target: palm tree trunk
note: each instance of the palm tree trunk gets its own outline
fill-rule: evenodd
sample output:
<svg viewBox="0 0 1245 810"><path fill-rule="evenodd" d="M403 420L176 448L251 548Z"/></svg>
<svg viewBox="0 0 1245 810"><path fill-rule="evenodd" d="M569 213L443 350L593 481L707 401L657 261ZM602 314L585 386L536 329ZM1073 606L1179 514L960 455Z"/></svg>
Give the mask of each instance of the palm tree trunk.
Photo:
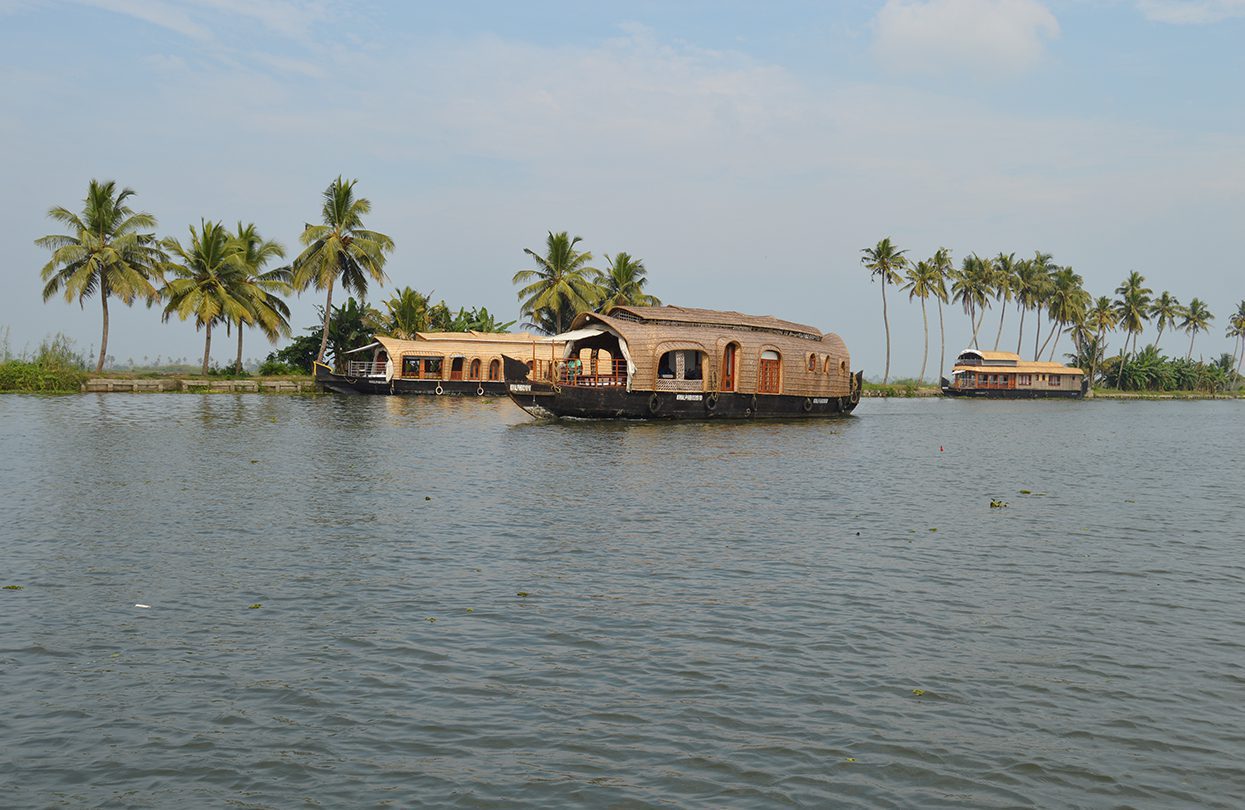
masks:
<svg viewBox="0 0 1245 810"><path fill-rule="evenodd" d="M109 328L109 313L107 301L108 297L108 292L105 286L101 285L100 295L102 306L102 332L101 347L96 370L96 373L101 373L104 367L105 362Z"/></svg>
<svg viewBox="0 0 1245 810"><path fill-rule="evenodd" d="M986 313L986 308L983 304L981 311L974 324L973 335L973 344L975 348L979 348L978 339L978 334Z"/></svg>
<svg viewBox="0 0 1245 810"><path fill-rule="evenodd" d="M241 374L242 368L243 342L243 324L240 319L237 336L238 340L237 356L235 366L235 373Z"/></svg>
<svg viewBox="0 0 1245 810"><path fill-rule="evenodd" d="M1159 326L1158 335L1156 339L1156 348L1161 341L1161 339L1163 332L1163 326L1161 323Z"/></svg>
<svg viewBox="0 0 1245 810"><path fill-rule="evenodd" d="M885 291L886 283L885 278L883 278L881 287L886 345L886 356L883 385L887 384L889 376L890 344L889 327Z"/></svg>
<svg viewBox="0 0 1245 810"><path fill-rule="evenodd" d="M202 375L207 376L209 369L209 364L211 341L212 322L207 322L206 329L205 350L202 365Z"/></svg>
<svg viewBox="0 0 1245 810"><path fill-rule="evenodd" d="M1053 361L1053 359L1057 345L1062 334L1062 330L1059 330L1056 334L1054 343L1052 344L1050 354L1048 358L1049 361Z"/></svg>
<svg viewBox="0 0 1245 810"><path fill-rule="evenodd" d="M1045 351L1048 344L1051 340L1060 324L1057 320L1052 320L1051 330L1042 344L1041 348L1035 357L1035 360L1041 359L1040 358L1041 353Z"/></svg>
<svg viewBox="0 0 1245 810"><path fill-rule="evenodd" d="M945 334L943 318L942 304L942 300L938 299L938 305L940 332L940 371L939 369L940 384L944 373L945 353Z"/></svg>
<svg viewBox="0 0 1245 810"><path fill-rule="evenodd" d="M1018 356L1021 352L1021 348L1023 337L1023 324L1026 308L1022 306L1020 308L1020 320L1018 334L1018 340L1016 353Z"/></svg>
<svg viewBox="0 0 1245 810"><path fill-rule="evenodd" d="M1186 360L1190 360L1196 334L1196 330L1191 332L1189 348L1186 356Z"/></svg>
<svg viewBox="0 0 1245 810"><path fill-rule="evenodd" d="M325 356L331 315L331 306L333 287L335 280L335 276L330 279L328 287L325 310L321 344L317 358L317 362L323 364Z"/></svg>
<svg viewBox="0 0 1245 810"><path fill-rule="evenodd" d="M1006 302L1005 300L1001 302L1001 308L999 326L996 335L996 340L994 346L994 350L997 351L999 343L1001 339L1006 311Z"/></svg>
<svg viewBox="0 0 1245 810"><path fill-rule="evenodd" d="M1036 362L1040 354L1038 347L1038 342L1040 338L1040 332L1041 307L1039 304L1035 309L1035 334L1034 347L1035 349L1033 358Z"/></svg>
<svg viewBox="0 0 1245 810"><path fill-rule="evenodd" d="M926 368L928 355L928 326L926 308L926 300L922 297L922 311L924 331L924 339L923 360L919 380L923 385Z"/></svg>

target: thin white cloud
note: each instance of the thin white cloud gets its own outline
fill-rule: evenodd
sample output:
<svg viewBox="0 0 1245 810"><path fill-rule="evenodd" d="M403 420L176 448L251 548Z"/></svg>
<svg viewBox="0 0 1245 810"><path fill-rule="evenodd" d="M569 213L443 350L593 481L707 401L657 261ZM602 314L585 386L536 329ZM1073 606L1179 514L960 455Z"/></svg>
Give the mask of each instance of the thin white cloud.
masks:
<svg viewBox="0 0 1245 810"><path fill-rule="evenodd" d="M1137 7L1147 19L1157 22L1176 24L1204 24L1213 23L1236 17L1245 17L1245 0L1138 0Z"/></svg>
<svg viewBox="0 0 1245 810"><path fill-rule="evenodd" d="M212 37L210 29L198 23L183 8L157 0L79 0L80 3L137 19L175 32L199 41L209 41Z"/></svg>
<svg viewBox="0 0 1245 810"><path fill-rule="evenodd" d="M1042 58L1048 40L1059 36L1060 28L1055 16L1044 3L1033 0L888 0L875 19L875 52L882 63L893 69L906 72L939 73L951 70L968 70L992 75L1021 72L1030 68Z"/></svg>

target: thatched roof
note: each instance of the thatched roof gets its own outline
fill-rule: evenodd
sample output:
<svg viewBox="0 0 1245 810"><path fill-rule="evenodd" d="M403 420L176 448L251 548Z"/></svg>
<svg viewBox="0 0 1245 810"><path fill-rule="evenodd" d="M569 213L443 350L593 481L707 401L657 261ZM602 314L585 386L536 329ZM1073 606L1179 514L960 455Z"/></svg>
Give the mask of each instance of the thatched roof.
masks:
<svg viewBox="0 0 1245 810"><path fill-rule="evenodd" d="M667 305L659 307L644 307L618 306L610 309L608 315L619 319L697 327L728 327L759 331L773 331L779 333L805 336L815 339L821 339L821 332L813 327L779 319L767 315L759 316L748 315L732 311L720 311Z"/></svg>
<svg viewBox="0 0 1245 810"><path fill-rule="evenodd" d="M973 372L983 374L1077 374L1084 375L1084 370L1055 362L1039 361L1027 361L1018 359L1015 366L954 365L953 372ZM1018 358L1017 354L1011 356ZM991 353L995 354L1006 354L1004 353Z"/></svg>
<svg viewBox="0 0 1245 810"><path fill-rule="evenodd" d="M471 331L467 332L420 332L411 340L379 335L375 336L376 342L380 343L391 357L397 358L403 355L432 354L494 355L516 347L531 346L543 339L529 333L490 333Z"/></svg>

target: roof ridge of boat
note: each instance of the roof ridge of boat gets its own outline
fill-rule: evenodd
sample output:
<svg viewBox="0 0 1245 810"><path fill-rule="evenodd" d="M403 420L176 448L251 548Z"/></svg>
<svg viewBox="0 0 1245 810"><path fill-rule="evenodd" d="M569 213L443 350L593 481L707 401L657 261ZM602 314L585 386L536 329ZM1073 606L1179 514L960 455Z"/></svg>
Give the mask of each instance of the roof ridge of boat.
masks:
<svg viewBox="0 0 1245 810"><path fill-rule="evenodd" d="M752 315L735 311L682 307L673 304L658 307L614 306L605 315L642 323L681 325L712 328L734 327L776 332L801 334L817 338L822 338L822 332L815 327L766 315Z"/></svg>

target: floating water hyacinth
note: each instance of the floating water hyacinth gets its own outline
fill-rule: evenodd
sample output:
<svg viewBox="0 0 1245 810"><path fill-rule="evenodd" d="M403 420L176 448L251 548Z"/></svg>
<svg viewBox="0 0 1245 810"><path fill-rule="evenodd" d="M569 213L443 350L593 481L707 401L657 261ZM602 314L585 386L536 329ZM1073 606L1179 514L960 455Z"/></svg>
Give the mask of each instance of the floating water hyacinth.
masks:
<svg viewBox="0 0 1245 810"><path fill-rule="evenodd" d="M261 603L254 603L249 606L248 609L259 609L263 606L262 605Z"/></svg>

